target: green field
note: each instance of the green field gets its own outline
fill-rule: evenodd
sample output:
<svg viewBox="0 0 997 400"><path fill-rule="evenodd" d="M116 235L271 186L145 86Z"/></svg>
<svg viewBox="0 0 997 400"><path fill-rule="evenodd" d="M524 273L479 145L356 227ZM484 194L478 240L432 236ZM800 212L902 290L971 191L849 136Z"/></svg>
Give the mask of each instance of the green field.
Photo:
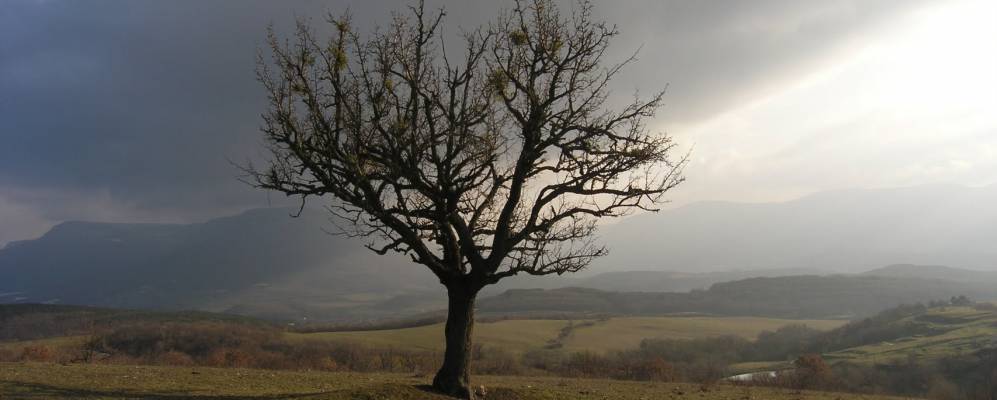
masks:
<svg viewBox="0 0 997 400"><path fill-rule="evenodd" d="M805 324L816 329L831 329L847 322L838 320L793 320L745 317L620 317L603 320L570 321L560 320L505 320L494 322L478 322L475 326L475 341L486 346L495 346L516 353L543 347L559 336L562 329L572 323L576 326L562 343L565 350L576 351L587 350L601 352L636 348L644 338L676 338L680 339L726 335L736 335L752 339L764 330L773 331L788 324ZM359 343L374 346L389 346L430 350L443 350L443 324L435 324L422 327L375 331L334 332L299 334L287 334L296 339L317 339Z"/></svg>
<svg viewBox="0 0 997 400"><path fill-rule="evenodd" d="M953 307L948 307L932 309L922 316L909 317L897 322L904 324L915 324L930 328L934 334L908 336L896 340L851 348L826 354L825 358L832 362L843 361L866 363L882 363L912 358L920 360L930 360L942 357L969 354L984 348L997 347L997 315L994 311L980 310L969 307Z"/></svg>
<svg viewBox="0 0 997 400"><path fill-rule="evenodd" d="M475 323L475 341L488 346L499 346L513 352L520 352L543 346L547 341L556 337L561 329L568 324L568 321L558 320L506 320L497 322ZM443 323L418 327L375 331L329 332L301 334L288 333L291 338L302 339L316 339L358 343L374 346L385 346L425 350L442 350L444 345Z"/></svg>
<svg viewBox="0 0 997 400"><path fill-rule="evenodd" d="M0 341L0 350L10 351L16 353L20 353L24 348L32 346L45 346L53 348L80 346L85 340L86 336L66 336L64 337L57 337L41 339L18 341L10 341L6 342Z"/></svg>
<svg viewBox="0 0 997 400"><path fill-rule="evenodd" d="M227 399L389 399L416 400L449 399L426 391L429 377L406 374L371 374L271 371L264 370L102 365L19 363L0 363L0 398L35 399L69 399L73 398L106 399L155 398L162 399L198 398ZM484 385L488 400L512 400L589 399L593 400L656 399L742 400L753 399L787 400L794 399L885 400L891 397L815 392L800 392L793 390L722 385L703 386L690 384L631 382L603 380L483 376L475 378L474 385Z"/></svg>
<svg viewBox="0 0 997 400"><path fill-rule="evenodd" d="M637 348L643 339L687 339L728 335L734 335L753 339L762 331L774 331L781 327L792 324L803 324L815 329L829 330L847 323L843 320L793 320L747 317L628 317L624 318L613 318L604 322L597 322L594 326L577 329L564 341L564 350L579 351L586 350L599 352Z"/></svg>

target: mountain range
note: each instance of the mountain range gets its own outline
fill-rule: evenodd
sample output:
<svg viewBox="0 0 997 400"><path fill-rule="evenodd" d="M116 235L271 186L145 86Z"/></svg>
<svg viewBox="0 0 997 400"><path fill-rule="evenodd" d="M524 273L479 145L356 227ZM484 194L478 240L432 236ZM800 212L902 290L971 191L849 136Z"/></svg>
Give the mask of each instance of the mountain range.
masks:
<svg viewBox="0 0 997 400"><path fill-rule="evenodd" d="M152 309L194 309L235 313L278 319L350 320L410 314L438 309L446 305L441 286L428 271L398 255L378 256L363 247L363 239L327 234L332 225L324 212L306 208L298 218L291 217L297 210L270 207L196 224L143 224L64 222L37 239L11 243L0 251L0 303L40 302ZM868 271L854 276L955 282L950 291L980 294L979 286L997 284L997 272L974 271L997 265L997 251L992 244L997 235L997 187L926 186L902 189L825 192L785 203L752 204L709 202L631 217L601 229L600 239L612 253L592 266L591 274L556 278L516 277L486 291L483 296L497 295L508 289L582 287L611 292L685 292L713 287L719 283L761 277L811 276ZM915 264L876 268L902 262Z"/></svg>
<svg viewBox="0 0 997 400"><path fill-rule="evenodd" d="M822 192L788 202L755 204L722 202L703 202L657 213L637 215L605 227L601 233L611 253L592 267L607 270L641 269L687 271L719 271L733 269L807 268L843 272L859 272L894 264L946 265L961 268L984 270L997 270L997 185L970 187L950 185L925 185L905 188Z"/></svg>

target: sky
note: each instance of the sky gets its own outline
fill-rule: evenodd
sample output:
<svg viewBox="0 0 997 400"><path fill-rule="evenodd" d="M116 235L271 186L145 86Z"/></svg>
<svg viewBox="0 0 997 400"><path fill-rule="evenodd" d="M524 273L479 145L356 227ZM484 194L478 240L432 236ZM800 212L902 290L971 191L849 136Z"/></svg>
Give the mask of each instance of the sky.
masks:
<svg viewBox="0 0 997 400"><path fill-rule="evenodd" d="M650 127L672 135L691 155L686 182L669 195L675 206L701 200L781 201L825 190L949 183L976 186L997 183L997 26L997 3L985 0L924 1L834 0L815 2L772 0L747 2L634 0L626 1L595 1L596 14L622 31L608 57L619 59L640 48L640 58L615 84L616 93L649 92L667 86L666 106ZM269 23L285 34L296 17L310 18L319 26L325 13L350 10L359 31L387 22L392 10L403 10L405 2L217 0L137 1L5 0L0 10L0 244L39 236L53 225L68 220L123 222L194 222L283 201L278 195L258 191L236 180L240 172L231 164L261 155L260 115L265 105L264 92L254 77L255 59ZM503 1L428 2L447 11L446 30L455 33L491 20Z"/></svg>

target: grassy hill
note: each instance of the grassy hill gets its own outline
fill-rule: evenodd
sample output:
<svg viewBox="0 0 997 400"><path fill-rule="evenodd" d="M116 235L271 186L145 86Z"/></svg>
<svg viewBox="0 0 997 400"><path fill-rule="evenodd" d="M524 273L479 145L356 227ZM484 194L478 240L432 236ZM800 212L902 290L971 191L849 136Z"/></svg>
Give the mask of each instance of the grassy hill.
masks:
<svg viewBox="0 0 997 400"><path fill-rule="evenodd" d="M923 314L905 317L889 323L894 326L901 326L913 332L924 332L902 336L892 339L827 353L826 358L833 362L845 361L872 364L880 364L905 360L934 361L942 358L973 353L983 349L997 348L997 312L973 307L939 307L929 309Z"/></svg>
<svg viewBox="0 0 997 400"><path fill-rule="evenodd" d="M505 320L493 322L478 322L475 326L475 342L483 345L498 347L517 353L551 346L559 343L558 347L570 351L597 351L623 350L637 347L643 339L654 338L678 339L730 335L753 338L762 331L771 331L790 324L804 324L816 329L826 330L842 325L847 321L835 320L795 320L749 317L675 317L615 317L606 319L573 321L557 320ZM438 350L443 349L443 323L425 326L391 330L312 333L305 334L291 333L291 337L299 339L318 339L345 342L355 342L368 345ZM564 337L558 338L565 331Z"/></svg>
<svg viewBox="0 0 997 400"><path fill-rule="evenodd" d="M795 354L820 353L837 381L836 389L872 393L886 393L944 399L993 399L997 394L997 308L991 303L970 304L966 299L955 299L950 302L934 302L928 305L910 305L894 308L825 332L812 332L799 338L800 346L795 346L788 352L758 352L765 349L761 339L741 349L739 360L727 368L733 373L794 370L794 365L788 361ZM760 359L757 354L769 354Z"/></svg>
<svg viewBox="0 0 997 400"><path fill-rule="evenodd" d="M190 398L276 399L281 398L316 399L389 399L415 400L450 399L425 390L429 377L406 374L369 374L326 372L297 372L237 369L100 365L67 365L31 363L0 363L0 397L62 399L86 397L93 399L149 398L169 399ZM591 399L610 400L649 399L695 399L702 400L743 399L886 400L892 397L788 390L783 389L722 385L705 386L677 383L659 383L529 377L480 376L474 380L475 385L484 385L489 400Z"/></svg>
<svg viewBox="0 0 997 400"><path fill-rule="evenodd" d="M195 322L207 321L256 325L271 325L267 322L243 316L197 311L178 311L174 312L103 308L80 306L37 304L0 304L0 341L37 339L49 337L81 335L88 334L96 330L134 323Z"/></svg>
<svg viewBox="0 0 997 400"><path fill-rule="evenodd" d="M326 340L340 342L358 343L375 346L387 346L401 348L411 348L423 350L442 350L444 345L443 323L424 326L389 330L309 333L288 333L290 338L305 340ZM511 351L520 352L544 346L548 341L556 337L562 328L567 325L569 321L555 320L506 320L495 322L479 322L475 324L475 337L476 343L504 348Z"/></svg>
<svg viewBox="0 0 997 400"><path fill-rule="evenodd" d="M327 215L323 211L306 209L300 218L291 218L292 208L253 209L238 215L192 224L149 224L66 222L58 225L38 239L19 242L0 249L0 303L39 303L80 304L104 307L179 310L234 311L247 315L277 319L315 318L322 315L345 318L350 314L382 315L411 309L379 310L365 309L398 294L437 289L438 284L427 271L413 267L409 261L397 256L376 256L354 240L324 234L323 229L328 227Z"/></svg>
<svg viewBox="0 0 997 400"><path fill-rule="evenodd" d="M867 316L895 306L965 295L978 300L995 299L997 291L993 285L978 286L960 282L904 276L846 275L814 276L816 275L753 278L713 284L709 289L682 293L656 292L615 292L584 288L568 288L548 290L534 289L509 290L497 296L481 298L478 302L479 309L488 312L593 312L638 315L659 315L673 313L691 312L730 316L761 316L777 318L851 318Z"/></svg>
<svg viewBox="0 0 997 400"><path fill-rule="evenodd" d="M568 351L605 351L630 349L638 347L643 339L686 339L732 335L753 339L762 331L774 331L787 325L800 324L819 330L827 330L846 324L845 320L794 320L752 317L616 317L589 327L577 329L565 340L563 348Z"/></svg>

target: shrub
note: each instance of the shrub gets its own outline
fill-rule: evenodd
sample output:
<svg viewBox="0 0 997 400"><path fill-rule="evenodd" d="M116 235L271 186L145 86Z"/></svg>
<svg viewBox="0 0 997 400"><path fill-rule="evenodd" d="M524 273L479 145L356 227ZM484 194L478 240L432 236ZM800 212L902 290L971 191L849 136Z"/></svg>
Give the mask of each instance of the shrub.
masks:
<svg viewBox="0 0 997 400"><path fill-rule="evenodd" d="M958 386L941 377L935 377L929 381L926 396L927 398L935 400L957 400L967 398L960 391Z"/></svg>
<svg viewBox="0 0 997 400"><path fill-rule="evenodd" d="M675 369L673 365L667 362L662 357L655 357L645 360L638 360L632 363L626 370L626 374L623 378L632 380L651 381L673 381L676 377Z"/></svg>
<svg viewBox="0 0 997 400"><path fill-rule="evenodd" d="M19 359L22 361L39 361L44 362L53 360L55 355L54 351L50 347L43 345L29 345L22 349Z"/></svg>
<svg viewBox="0 0 997 400"><path fill-rule="evenodd" d="M474 372L481 374L491 374L514 375L524 373L523 362L505 349L494 347L482 347L477 353L478 358L474 361Z"/></svg>
<svg viewBox="0 0 997 400"><path fill-rule="evenodd" d="M826 364L821 356L817 354L806 354L797 358L794 363L794 368L793 372L790 376L792 386L798 389L819 389L825 387L830 380L831 374L830 368Z"/></svg>
<svg viewBox="0 0 997 400"><path fill-rule="evenodd" d="M596 353L586 351L582 352L571 353L562 364L559 372L563 375L577 377L606 377L610 375L614 369L609 359Z"/></svg>
<svg viewBox="0 0 997 400"><path fill-rule="evenodd" d="M158 356L155 363L160 365L177 366L190 366L195 364L193 358L186 354L175 350L171 350Z"/></svg>
<svg viewBox="0 0 997 400"><path fill-rule="evenodd" d="M9 349L4 348L0 348L0 361L5 362L10 362L18 360L15 352Z"/></svg>
<svg viewBox="0 0 997 400"><path fill-rule="evenodd" d="M536 349L525 352L521 358L521 362L525 367L547 371L554 371L559 369L564 357L562 353L546 349Z"/></svg>
<svg viewBox="0 0 997 400"><path fill-rule="evenodd" d="M319 341L287 341L278 330L265 327L209 322L194 323L140 324L119 327L87 341L76 352L87 351L111 354L105 362L127 364L158 364L279 369L377 371L428 373L438 368L439 352L401 350L389 348L375 348L350 344ZM499 352L485 351L478 354L496 369L515 364L515 357Z"/></svg>

